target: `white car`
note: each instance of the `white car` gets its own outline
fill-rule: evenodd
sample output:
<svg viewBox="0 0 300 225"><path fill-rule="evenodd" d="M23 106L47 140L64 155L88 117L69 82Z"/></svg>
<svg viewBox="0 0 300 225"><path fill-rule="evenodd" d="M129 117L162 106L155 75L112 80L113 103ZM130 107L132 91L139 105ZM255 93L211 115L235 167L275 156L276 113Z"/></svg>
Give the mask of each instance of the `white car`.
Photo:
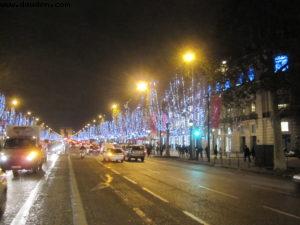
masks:
<svg viewBox="0 0 300 225"><path fill-rule="evenodd" d="M124 154L122 149L118 148L109 148L105 150L102 154L103 160L105 162L112 161L119 162L117 161L122 162L124 161Z"/></svg>
<svg viewBox="0 0 300 225"><path fill-rule="evenodd" d="M296 182L300 183L300 174L296 174L293 176L293 180Z"/></svg>

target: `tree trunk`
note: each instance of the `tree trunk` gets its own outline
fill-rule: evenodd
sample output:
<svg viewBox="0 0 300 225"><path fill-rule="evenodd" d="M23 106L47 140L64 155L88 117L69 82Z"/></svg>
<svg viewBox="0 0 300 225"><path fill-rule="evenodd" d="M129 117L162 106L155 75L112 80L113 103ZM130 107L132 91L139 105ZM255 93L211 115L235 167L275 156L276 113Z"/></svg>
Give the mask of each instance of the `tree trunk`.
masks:
<svg viewBox="0 0 300 225"><path fill-rule="evenodd" d="M281 124L281 120L278 109L278 103L276 90L271 92L272 112L272 118L271 116L273 129L274 143L274 170L276 170L283 171L287 169L286 161L282 147L282 143Z"/></svg>

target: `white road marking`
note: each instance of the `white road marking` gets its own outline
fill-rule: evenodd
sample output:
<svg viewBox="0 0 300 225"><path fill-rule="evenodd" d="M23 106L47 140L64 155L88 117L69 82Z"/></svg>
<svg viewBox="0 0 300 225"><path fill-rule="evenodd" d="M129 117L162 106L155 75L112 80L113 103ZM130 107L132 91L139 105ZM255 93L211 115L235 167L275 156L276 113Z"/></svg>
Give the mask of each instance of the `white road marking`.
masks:
<svg viewBox="0 0 300 225"><path fill-rule="evenodd" d="M263 190L270 191L286 195L290 193L286 192L274 189L271 188L258 185L251 185L252 188L262 189Z"/></svg>
<svg viewBox="0 0 300 225"><path fill-rule="evenodd" d="M199 187L206 190L216 193L220 194L221 195L235 199L238 199L238 197L233 195L229 194L219 191L213 189L203 186L199 185L198 187Z"/></svg>
<svg viewBox="0 0 300 225"><path fill-rule="evenodd" d="M149 218L148 218L142 210L138 208L133 208L133 209L138 216L143 219L143 221L147 223L148 224L156 224Z"/></svg>
<svg viewBox="0 0 300 225"><path fill-rule="evenodd" d="M209 224L198 217L197 217L194 215L186 211L183 211L183 213L191 218L196 221L200 223L201 224L205 225L209 225Z"/></svg>
<svg viewBox="0 0 300 225"><path fill-rule="evenodd" d="M38 182L34 188L30 193L29 197L27 198L25 202L20 209L17 214L14 218L10 225L25 225L27 221L30 209L36 200L37 198L37 196L42 186L48 179L49 175L51 172L57 160L58 156L56 154L55 157L52 157L52 163L46 173L44 179L42 179Z"/></svg>
<svg viewBox="0 0 300 225"><path fill-rule="evenodd" d="M86 225L88 224L86 219L85 214L82 203L78 188L72 164L72 162L69 155L68 160L69 164L70 180L71 194L71 198L73 217L73 224L76 225Z"/></svg>
<svg viewBox="0 0 300 225"><path fill-rule="evenodd" d="M169 201L162 197L157 194L154 193L148 189L144 187L142 187L143 190L154 196L164 202L169 203Z"/></svg>
<svg viewBox="0 0 300 225"><path fill-rule="evenodd" d="M123 178L124 178L130 182L134 184L137 184L137 182L128 177L124 175L123 174Z"/></svg>
<svg viewBox="0 0 300 225"><path fill-rule="evenodd" d="M300 216L297 216L286 212L270 207L265 205L261 206L265 209L270 210L277 213L287 216L300 220Z"/></svg>
<svg viewBox="0 0 300 225"><path fill-rule="evenodd" d="M117 171L111 168L109 169L116 174L120 175L121 174Z"/></svg>

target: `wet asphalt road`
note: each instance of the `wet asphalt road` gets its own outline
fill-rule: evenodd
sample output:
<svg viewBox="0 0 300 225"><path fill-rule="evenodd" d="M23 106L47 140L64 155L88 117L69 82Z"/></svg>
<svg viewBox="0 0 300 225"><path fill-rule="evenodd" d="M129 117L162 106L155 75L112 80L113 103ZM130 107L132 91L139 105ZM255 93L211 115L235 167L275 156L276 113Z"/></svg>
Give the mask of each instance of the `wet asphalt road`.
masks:
<svg viewBox="0 0 300 225"><path fill-rule="evenodd" d="M217 225L280 224L287 225L300 224L300 191L294 183L280 178L194 164L156 158L146 159L145 163L137 162L111 163L102 163L98 157L87 157L82 160L76 155L52 155L44 167L45 173L36 174L22 173L16 179L8 172L7 206L0 224L52 224L62 225L69 224L105 224L109 225L144 224L170 225L174 224L189 225L198 224Z"/></svg>

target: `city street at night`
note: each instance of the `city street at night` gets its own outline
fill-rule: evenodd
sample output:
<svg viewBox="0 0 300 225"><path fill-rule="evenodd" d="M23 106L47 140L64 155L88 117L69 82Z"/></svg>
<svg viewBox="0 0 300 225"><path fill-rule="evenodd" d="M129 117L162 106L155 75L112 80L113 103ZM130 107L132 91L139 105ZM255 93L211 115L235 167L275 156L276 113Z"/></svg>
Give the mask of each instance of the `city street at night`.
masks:
<svg viewBox="0 0 300 225"><path fill-rule="evenodd" d="M83 1L61 0L0 0L0 225L292 225L300 225L300 10L300 0L208 0L116 0L110 1L88 0Z"/></svg>
<svg viewBox="0 0 300 225"><path fill-rule="evenodd" d="M90 156L80 160L78 153L68 155L53 155L45 168L45 174L33 175L29 173L22 173L16 178L12 178L8 173L8 182L7 207L1 224L73 224L101 224L155 224L159 225L176 224L222 224L229 225L242 224L247 225L253 224L272 225L299 224L300 218L300 193L295 184L288 180L280 178L206 166L201 166L190 163L184 163L169 159L153 158L146 159L144 163L135 161L122 163L102 163L97 156Z"/></svg>

